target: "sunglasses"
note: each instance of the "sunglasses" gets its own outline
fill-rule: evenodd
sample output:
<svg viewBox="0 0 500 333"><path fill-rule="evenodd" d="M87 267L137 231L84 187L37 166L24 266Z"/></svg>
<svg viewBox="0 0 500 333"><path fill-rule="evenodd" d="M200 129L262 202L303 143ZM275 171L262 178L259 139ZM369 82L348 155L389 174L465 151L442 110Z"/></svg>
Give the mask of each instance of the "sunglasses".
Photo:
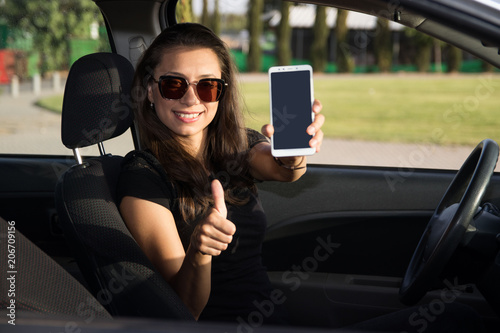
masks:
<svg viewBox="0 0 500 333"><path fill-rule="evenodd" d="M194 83L189 83L185 78L172 76L160 76L159 80L152 79L154 82L158 83L160 94L164 99L175 100L181 99L187 91L190 85L195 85L198 96L204 102L218 102L222 97L226 87L228 85L223 79L211 78L202 79Z"/></svg>

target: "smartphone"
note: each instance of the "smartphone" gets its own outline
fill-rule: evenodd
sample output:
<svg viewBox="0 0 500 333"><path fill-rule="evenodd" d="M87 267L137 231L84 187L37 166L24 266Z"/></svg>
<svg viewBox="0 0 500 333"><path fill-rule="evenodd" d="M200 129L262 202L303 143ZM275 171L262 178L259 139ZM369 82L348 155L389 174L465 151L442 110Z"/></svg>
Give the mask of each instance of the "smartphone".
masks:
<svg viewBox="0 0 500 333"><path fill-rule="evenodd" d="M274 127L274 134L271 138L272 155L276 157L313 155L315 152L315 148L311 148L309 144L312 136L306 133L306 129L314 121L314 114L312 111L312 105L314 100L313 93L312 66L307 65L299 65L295 66L274 66L269 69L270 105L270 122Z"/></svg>

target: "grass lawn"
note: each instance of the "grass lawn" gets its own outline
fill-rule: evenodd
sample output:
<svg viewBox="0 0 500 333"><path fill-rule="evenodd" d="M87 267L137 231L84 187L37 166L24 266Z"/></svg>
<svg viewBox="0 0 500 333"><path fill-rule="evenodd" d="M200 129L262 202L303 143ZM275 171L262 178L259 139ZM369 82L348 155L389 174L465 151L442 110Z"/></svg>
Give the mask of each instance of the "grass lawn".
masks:
<svg viewBox="0 0 500 333"><path fill-rule="evenodd" d="M338 76L317 76L314 80L315 95L323 104L323 113L327 119L322 129L327 137L373 141L413 142L431 142L443 144L475 145L484 138L490 138L500 142L500 76L488 75L386 75ZM248 110L248 126L257 129L269 121L269 102L267 82L249 82L241 84Z"/></svg>
<svg viewBox="0 0 500 333"><path fill-rule="evenodd" d="M57 96L52 96L40 99L35 104L38 106L57 113L61 113L62 109L63 100L63 96L61 95L55 95Z"/></svg>
<svg viewBox="0 0 500 333"><path fill-rule="evenodd" d="M374 141L414 142L467 145L475 145L484 138L490 138L500 143L500 75L420 75L410 74L406 75L331 75L315 76L314 83L315 97L321 100L326 121L323 128L326 137ZM247 126L257 129L269 121L269 90L267 81L242 82L241 89L245 98ZM40 100L38 105L59 112L62 107L62 95Z"/></svg>

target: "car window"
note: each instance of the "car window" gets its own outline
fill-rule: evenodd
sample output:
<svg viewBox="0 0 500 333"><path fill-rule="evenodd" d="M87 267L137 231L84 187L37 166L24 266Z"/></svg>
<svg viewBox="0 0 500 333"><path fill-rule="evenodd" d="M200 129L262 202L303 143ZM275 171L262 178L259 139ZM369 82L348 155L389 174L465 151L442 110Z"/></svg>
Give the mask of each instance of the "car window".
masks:
<svg viewBox="0 0 500 333"><path fill-rule="evenodd" d="M291 2L262 1L262 6L249 7L248 0L181 0L177 8L178 22L195 21L207 25L222 37L230 47L240 74L241 89L244 97L247 126L258 130L269 121L269 90L266 73L270 66L280 64L312 64L314 69L314 94L323 104L323 113L327 119L323 129L325 137L321 152L309 158L310 163L341 165L387 166L400 168L403 173L416 168L458 169L474 146L486 137L500 142L499 105L500 78L498 70L470 54L398 24L367 15L311 5L297 5ZM69 66L77 58L87 53L110 50L103 20L93 1L73 0L64 2L52 1L30 1L31 12L22 9L26 1L0 1L0 154L71 154L60 141L60 114L62 90ZM133 148L131 133L127 133L105 144L106 151L123 155ZM63 33L56 27L61 15L79 18L69 32ZM60 38L61 45L48 47L42 43L49 36ZM33 27L41 22L48 26L45 35ZM84 149L83 154L98 154L97 147ZM20 82L17 89L15 84L14 73ZM56 24L55 33L48 28ZM44 20L52 14L53 20ZM51 52L41 54L40 49Z"/></svg>
<svg viewBox="0 0 500 333"><path fill-rule="evenodd" d="M67 155L72 153L62 143L60 138L62 99L65 81L72 63L86 54L111 50L102 16L98 8L93 1L72 0L66 1L22 1L0 1L0 154L42 154ZM104 144L107 151L121 154L132 149L133 145L130 133ZM81 149L84 155L95 155L99 153L97 147Z"/></svg>
<svg viewBox="0 0 500 333"><path fill-rule="evenodd" d="M209 1L205 10L201 1L193 1L194 19L215 29L231 48L241 75L241 85L247 108L247 125L258 130L269 121L269 93L266 72L271 65L312 64L315 70L314 81L315 96L323 103L323 113L328 118L323 128L325 135L322 151L307 160L312 163L343 165L387 166L396 167L403 173L419 168L458 169L475 146L485 138L500 140L499 126L500 78L496 69L474 56L443 42L395 23L364 14L308 5L265 1L259 15L261 24L257 40L260 48L258 69L250 69L248 60L252 55L252 14L246 1ZM285 28L281 23L285 9L288 13L288 23ZM280 32L289 39L286 43L280 42ZM280 52L290 54L280 63ZM323 54L323 60L318 60L316 54Z"/></svg>

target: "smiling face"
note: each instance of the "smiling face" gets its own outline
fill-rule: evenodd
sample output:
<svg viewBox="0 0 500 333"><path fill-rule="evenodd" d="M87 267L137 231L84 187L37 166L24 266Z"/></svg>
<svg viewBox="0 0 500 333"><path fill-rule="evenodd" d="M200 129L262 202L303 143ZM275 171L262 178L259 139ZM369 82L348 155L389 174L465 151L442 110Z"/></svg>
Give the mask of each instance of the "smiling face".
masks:
<svg viewBox="0 0 500 333"><path fill-rule="evenodd" d="M179 136L182 141L187 144L193 149L197 151L203 146L207 131L207 127L212 121L216 114L219 102L205 102L200 99L196 91L196 86L193 84L204 78L221 78L221 70L218 57L211 49L203 48L198 49L188 48L177 48L167 52L163 55L162 59L154 71L154 79L158 80L160 76L169 75L185 78L190 84L188 90L180 99L176 100L163 99L160 93L157 83L152 80L148 88L148 98L150 102L154 103L156 113L161 122L170 129L173 134Z"/></svg>

